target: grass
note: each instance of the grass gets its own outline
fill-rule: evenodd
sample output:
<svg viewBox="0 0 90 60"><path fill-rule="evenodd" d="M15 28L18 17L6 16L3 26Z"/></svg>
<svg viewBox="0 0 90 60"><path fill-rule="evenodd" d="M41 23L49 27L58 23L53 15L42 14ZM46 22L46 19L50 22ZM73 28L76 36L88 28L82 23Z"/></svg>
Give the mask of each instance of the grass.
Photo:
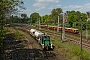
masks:
<svg viewBox="0 0 90 60"><path fill-rule="evenodd" d="M48 33L49 32L50 33L61 34L61 31L59 32L51 30L41 29L39 30L44 31ZM80 39L80 37L75 36L68 33L69 34L65 34L65 36L69 36L73 38ZM85 35L85 31L84 30L83 35ZM84 38L82 38L82 40L87 40ZM89 36L90 36L90 35L89 34ZM89 41L88 40L88 42L89 42Z"/></svg>
<svg viewBox="0 0 90 60"><path fill-rule="evenodd" d="M68 60L80 60L78 59L82 58L82 60L90 60L90 51L87 50L83 48L82 52L80 49L80 46L77 45L70 42L66 42L62 43L60 39L60 38L51 37L51 40L52 42L55 46L55 52L57 52L61 54ZM51 32L53 33L55 31L41 29L39 29L43 31L44 30L46 33ZM72 37L80 39L79 37L73 36ZM60 34L62 33L55 32L55 34ZM68 34L67 34L65 35L72 36Z"/></svg>
<svg viewBox="0 0 90 60"><path fill-rule="evenodd" d="M86 30L82 30L84 31L81 33L85 35L86 34ZM90 36L90 30L88 30L88 36Z"/></svg>
<svg viewBox="0 0 90 60"><path fill-rule="evenodd" d="M62 55L67 59L65 60L79 60L81 56L82 58L82 60L90 60L90 51L83 49L81 52L80 48L81 47L77 45L70 42L66 42L62 43L60 39L61 38L51 37L51 40L52 42L55 46L55 52ZM48 31L46 30L44 31L48 33L49 32L54 32L52 31Z"/></svg>
<svg viewBox="0 0 90 60"><path fill-rule="evenodd" d="M32 47L35 48L41 48L39 44L38 45L34 44L38 42L32 37L28 34L26 33L28 32L23 32L22 30L18 30L18 32L25 36L27 38L32 42L34 46ZM33 42L34 42L35 43L33 43ZM24 43L24 45L25 45L25 44Z"/></svg>
<svg viewBox="0 0 90 60"><path fill-rule="evenodd" d="M79 60L81 54L82 53L82 56L83 60L90 60L90 51L88 51L84 49L83 48L82 52L81 51L79 46L69 42L64 42L63 44L59 38L54 38L56 39L52 40L52 43L55 44L55 49L56 53L57 51L61 53L59 54L61 54L67 58L67 60ZM52 38L52 37L51 36L51 38Z"/></svg>
<svg viewBox="0 0 90 60"><path fill-rule="evenodd" d="M17 40L21 40L21 37L19 32L12 27L8 27L6 28L7 32L6 34L9 34L9 32L12 36L13 37Z"/></svg>

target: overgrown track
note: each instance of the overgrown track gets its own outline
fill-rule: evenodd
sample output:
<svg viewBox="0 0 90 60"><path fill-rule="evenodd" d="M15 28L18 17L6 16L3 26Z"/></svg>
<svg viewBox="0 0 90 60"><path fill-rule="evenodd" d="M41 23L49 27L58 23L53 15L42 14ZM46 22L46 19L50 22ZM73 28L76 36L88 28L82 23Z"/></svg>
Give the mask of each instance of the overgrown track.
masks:
<svg viewBox="0 0 90 60"><path fill-rule="evenodd" d="M42 57L41 58L42 60L57 60L57 58L56 58L56 54L54 53L54 51L44 51L41 49L41 53L43 54L41 55ZM29 30L32 29L29 27L28 26L19 26L19 27L16 27L17 29L21 30L29 34L30 34ZM29 42L28 43L30 42L29 39L27 37L25 37L27 41L28 40ZM38 42L37 43L38 43ZM32 43L31 43L32 44ZM28 44L27 45L28 45ZM28 46L29 47L29 46ZM33 46L32 47L33 47Z"/></svg>
<svg viewBox="0 0 90 60"><path fill-rule="evenodd" d="M75 43L79 45L81 44L80 41L80 39L73 38L69 36L66 36L66 38L64 38L71 42ZM86 48L86 49L90 50L90 42L83 41L82 43L82 47Z"/></svg>
<svg viewBox="0 0 90 60"><path fill-rule="evenodd" d="M7 35L6 39L5 39L5 46L6 48L4 50L5 51L4 59L3 60L57 60L56 57L55 53L53 51L43 51L43 50L41 50L41 48L38 49L38 48L35 48L35 45L37 45L38 43L36 43L30 39L29 37L26 37L27 36L21 35L23 37L24 40L23 40L24 44L27 44L25 46L23 46L22 41L15 40L14 38L12 38L11 36ZM28 29L26 29L27 27L25 28L26 30L23 30L24 32L28 33ZM34 44L36 44L34 45ZM19 28L18 28L19 29ZM22 30L22 29L21 29Z"/></svg>
<svg viewBox="0 0 90 60"><path fill-rule="evenodd" d="M80 34L76 34L68 33L77 37L80 37ZM82 36L84 40L86 40L86 36L84 35ZM90 37L88 36L87 40L90 40Z"/></svg>
<svg viewBox="0 0 90 60"><path fill-rule="evenodd" d="M80 45L80 39L72 37L73 36L65 36L66 41L72 42L76 44ZM86 48L86 49L90 50L90 42L83 40L82 43L82 47ZM61 35L60 34L50 33L48 32L47 34L51 36L55 36L61 38ZM76 36L80 38L79 35L80 34L71 34L75 36ZM27 28L27 31L31 30L29 29L31 28ZM84 38L85 38L85 36L81 36ZM89 37L88 39L90 39ZM43 32L44 32L44 31L43 30Z"/></svg>
<svg viewBox="0 0 90 60"><path fill-rule="evenodd" d="M55 51L42 51L40 55L42 59L40 60L66 60L66 58L61 54ZM28 30L32 29L28 26L16 26L16 28L21 30L29 34L30 34L30 31Z"/></svg>
<svg viewBox="0 0 90 60"><path fill-rule="evenodd" d="M76 44L80 45L80 39L71 37L72 36L65 36L65 40L71 42L72 42ZM82 47L86 48L86 49L90 50L90 42L88 42L84 40L82 42ZM50 33L48 33L48 35L53 36L53 35L59 38L61 38L61 35Z"/></svg>
<svg viewBox="0 0 90 60"><path fill-rule="evenodd" d="M57 60L56 55L54 52L55 51L44 51L45 57L46 59L44 60Z"/></svg>

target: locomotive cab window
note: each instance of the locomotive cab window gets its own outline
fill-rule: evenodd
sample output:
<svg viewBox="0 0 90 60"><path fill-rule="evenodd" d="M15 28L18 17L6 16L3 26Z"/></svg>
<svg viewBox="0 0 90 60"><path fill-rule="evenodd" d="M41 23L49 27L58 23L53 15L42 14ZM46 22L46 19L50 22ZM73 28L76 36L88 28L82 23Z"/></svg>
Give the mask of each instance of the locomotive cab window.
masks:
<svg viewBox="0 0 90 60"><path fill-rule="evenodd" d="M47 39L51 39L50 38L49 36L43 36L43 38Z"/></svg>

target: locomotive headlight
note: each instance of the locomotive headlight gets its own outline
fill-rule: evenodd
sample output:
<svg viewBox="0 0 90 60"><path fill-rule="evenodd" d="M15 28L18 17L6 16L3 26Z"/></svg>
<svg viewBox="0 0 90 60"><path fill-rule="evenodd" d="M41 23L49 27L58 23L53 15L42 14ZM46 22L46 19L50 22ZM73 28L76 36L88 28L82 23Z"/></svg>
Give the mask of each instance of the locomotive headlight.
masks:
<svg viewBox="0 0 90 60"><path fill-rule="evenodd" d="M42 44L42 48L44 48L44 44Z"/></svg>
<svg viewBox="0 0 90 60"><path fill-rule="evenodd" d="M51 43L51 48L53 48L52 41Z"/></svg>

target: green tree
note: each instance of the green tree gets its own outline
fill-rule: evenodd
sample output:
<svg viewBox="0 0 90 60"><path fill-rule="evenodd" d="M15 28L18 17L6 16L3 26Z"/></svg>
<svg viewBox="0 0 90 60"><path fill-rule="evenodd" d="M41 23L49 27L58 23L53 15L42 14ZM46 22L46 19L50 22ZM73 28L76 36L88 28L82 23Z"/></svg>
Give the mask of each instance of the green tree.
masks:
<svg viewBox="0 0 90 60"><path fill-rule="evenodd" d="M87 24L89 30L90 28L90 11L88 11L87 14Z"/></svg>
<svg viewBox="0 0 90 60"><path fill-rule="evenodd" d="M30 15L30 19L32 22L33 23L39 22L37 21L41 18L40 17L39 13L35 12Z"/></svg>
<svg viewBox="0 0 90 60"><path fill-rule="evenodd" d="M22 19L22 23L26 23L27 21L27 14L21 14Z"/></svg>
<svg viewBox="0 0 90 60"><path fill-rule="evenodd" d="M87 17L90 18L90 11L87 12Z"/></svg>
<svg viewBox="0 0 90 60"><path fill-rule="evenodd" d="M82 25L83 23L82 29L85 30L86 29L87 21L87 15L85 13L81 13L82 18L83 16L82 21Z"/></svg>
<svg viewBox="0 0 90 60"><path fill-rule="evenodd" d="M17 5L19 8L20 4L23 4L23 1L17 0L0 0L0 50L2 50L3 46L3 42L4 34L4 27L5 23L7 20L6 19L11 16L11 14L16 12L18 10ZM1 58L0 60L2 60ZM0 52L1 52L2 51L0 51ZM0 55L0 57L1 57L1 56Z"/></svg>
<svg viewBox="0 0 90 60"><path fill-rule="evenodd" d="M46 15L48 14L44 15L45 23L49 22L48 21L48 15Z"/></svg>
<svg viewBox="0 0 90 60"><path fill-rule="evenodd" d="M53 9L51 12L52 19L55 24L56 24L58 17L60 14L61 12L62 14L62 9L60 8L55 8L57 9Z"/></svg>
<svg viewBox="0 0 90 60"><path fill-rule="evenodd" d="M45 24L45 20L44 16L41 16L41 24Z"/></svg>
<svg viewBox="0 0 90 60"><path fill-rule="evenodd" d="M48 20L47 20L49 24L50 24L54 23L52 22L52 18L51 14L49 15L48 16Z"/></svg>
<svg viewBox="0 0 90 60"><path fill-rule="evenodd" d="M68 21L70 25L70 27L73 27L73 22L76 22L77 18L76 12L75 11L71 11L69 15L68 16Z"/></svg>
<svg viewBox="0 0 90 60"><path fill-rule="evenodd" d="M70 27L75 27L79 28L80 24L79 26L80 22L80 21L81 17L80 19L81 15L83 17L82 20L83 25L83 29L85 29L87 17L85 13L82 13L78 11L70 11L70 13L68 15L68 21L70 25Z"/></svg>
<svg viewBox="0 0 90 60"><path fill-rule="evenodd" d="M13 16L13 23L19 23L20 21L19 17L17 16Z"/></svg>

